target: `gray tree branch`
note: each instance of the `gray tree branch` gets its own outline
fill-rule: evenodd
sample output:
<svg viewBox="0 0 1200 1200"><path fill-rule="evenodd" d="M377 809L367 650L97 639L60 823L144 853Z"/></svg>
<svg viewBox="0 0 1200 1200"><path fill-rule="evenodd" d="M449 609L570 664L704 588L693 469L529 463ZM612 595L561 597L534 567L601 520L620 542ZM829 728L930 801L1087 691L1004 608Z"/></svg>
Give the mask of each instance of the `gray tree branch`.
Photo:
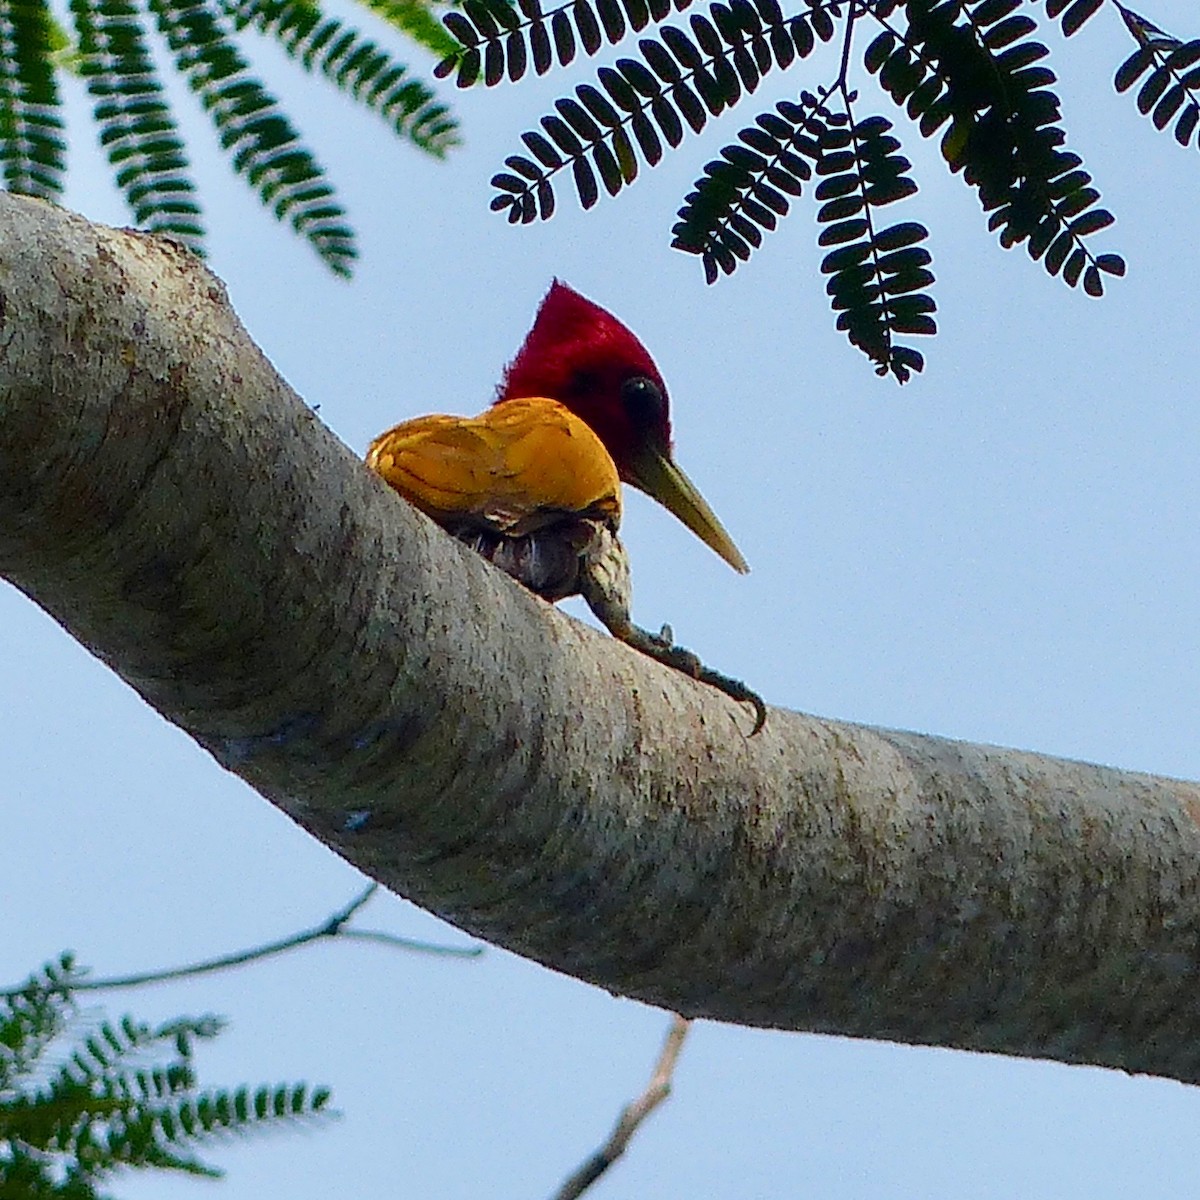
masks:
<svg viewBox="0 0 1200 1200"><path fill-rule="evenodd" d="M1107 1065L1194 1081L1200 1076L1200 787L1150 776L774 711L762 735L748 741L745 714L723 695L661 667L527 595L391 494L285 385L237 321L218 282L184 251L154 238L102 228L46 204L0 195L0 571L228 768L370 876L475 934L580 978L689 1016Z"/></svg>
<svg viewBox="0 0 1200 1200"><path fill-rule="evenodd" d="M607 1141L570 1176L555 1194L554 1200L577 1200L603 1176L627 1150L632 1139L646 1120L671 1094L674 1070L690 1025L687 1019L674 1015L650 1080L640 1096L622 1109L616 1124Z"/></svg>

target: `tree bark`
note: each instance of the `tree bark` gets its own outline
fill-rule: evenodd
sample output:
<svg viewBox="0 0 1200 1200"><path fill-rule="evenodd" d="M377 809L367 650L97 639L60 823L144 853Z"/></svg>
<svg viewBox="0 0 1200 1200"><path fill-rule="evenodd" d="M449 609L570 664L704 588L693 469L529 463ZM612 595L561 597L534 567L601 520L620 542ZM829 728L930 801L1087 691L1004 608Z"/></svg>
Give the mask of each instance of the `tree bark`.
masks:
<svg viewBox="0 0 1200 1200"><path fill-rule="evenodd" d="M217 280L186 251L162 239L100 227L43 203L0 194L0 571L223 764L368 875L475 934L602 987L695 1017L1084 1062L1194 1081L1199 1078L1200 786L1012 751L849 725L777 710L752 741L747 713L720 694L653 663L530 596L389 492L280 379L237 321Z"/></svg>

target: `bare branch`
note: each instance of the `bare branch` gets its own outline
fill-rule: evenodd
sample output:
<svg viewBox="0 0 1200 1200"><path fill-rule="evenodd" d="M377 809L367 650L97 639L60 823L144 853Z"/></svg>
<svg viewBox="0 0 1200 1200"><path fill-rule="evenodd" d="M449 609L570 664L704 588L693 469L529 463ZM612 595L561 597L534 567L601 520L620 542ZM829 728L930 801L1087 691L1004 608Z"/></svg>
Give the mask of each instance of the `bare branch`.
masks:
<svg viewBox="0 0 1200 1200"><path fill-rule="evenodd" d="M219 283L185 251L157 239L101 228L46 204L0 195L0 575L11 580L217 759L366 874L466 930L574 976L686 1016L1042 1057L1200 1081L1200 787L1190 783L777 711L752 741L734 701L556 612L451 539L387 489L281 381L232 314Z"/></svg>
<svg viewBox="0 0 1200 1200"><path fill-rule="evenodd" d="M123 989L171 981L245 965L296 949L323 939L371 941L408 951L448 957L475 958L484 951L479 946L457 947L410 939L380 931L349 929L347 924L375 893L379 885L373 882L348 904L312 928L254 947L177 967L95 979L80 978L72 982L72 990L76 992ZM12 997L21 994L23 987L0 988L0 997Z"/></svg>
<svg viewBox="0 0 1200 1200"><path fill-rule="evenodd" d="M646 1088L638 1098L623 1109L608 1141L566 1180L556 1195L555 1200L575 1200L603 1175L626 1150L631 1139L648 1116L670 1096L674 1069L690 1024L685 1018L674 1015L657 1062Z"/></svg>

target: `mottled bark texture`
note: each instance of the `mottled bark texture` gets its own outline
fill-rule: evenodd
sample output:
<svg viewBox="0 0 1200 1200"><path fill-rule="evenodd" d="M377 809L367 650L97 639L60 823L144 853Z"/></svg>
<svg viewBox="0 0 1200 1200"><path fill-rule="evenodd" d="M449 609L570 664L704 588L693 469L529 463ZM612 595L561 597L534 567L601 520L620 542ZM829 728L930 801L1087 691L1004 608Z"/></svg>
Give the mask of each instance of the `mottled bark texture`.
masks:
<svg viewBox="0 0 1200 1200"><path fill-rule="evenodd" d="M281 381L238 323L218 283L184 251L158 239L96 227L45 204L0 195L0 571L215 757L367 874L470 931L570 974L691 1016L1095 1063L1195 1081L1200 1074L1199 787L1022 753L857 727L775 710L762 734L748 741L746 710L554 611L464 549L388 491Z"/></svg>

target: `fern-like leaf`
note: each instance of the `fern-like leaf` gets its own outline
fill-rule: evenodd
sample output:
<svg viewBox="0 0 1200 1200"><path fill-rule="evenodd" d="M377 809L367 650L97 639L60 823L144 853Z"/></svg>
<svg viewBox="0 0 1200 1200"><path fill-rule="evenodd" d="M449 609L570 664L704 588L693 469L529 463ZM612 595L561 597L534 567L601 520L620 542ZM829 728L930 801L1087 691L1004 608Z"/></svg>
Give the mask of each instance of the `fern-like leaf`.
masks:
<svg viewBox="0 0 1200 1200"><path fill-rule="evenodd" d="M72 1008L71 991L78 977L73 957L65 952L57 962L48 964L29 978L21 988L0 998L0 1095L14 1093L19 1079L35 1074L48 1047L62 1031Z"/></svg>
<svg viewBox="0 0 1200 1200"><path fill-rule="evenodd" d="M1066 37L1072 37L1103 6L1104 0L1046 0L1047 15L1051 18L1060 18L1062 31Z"/></svg>
<svg viewBox="0 0 1200 1200"><path fill-rule="evenodd" d="M892 373L901 384L924 367L922 354L897 342L897 334L934 334L934 301L920 290L933 282L928 251L919 245L929 232L914 221L880 228L874 211L908 197L917 191L887 120L876 116L852 126L847 113L829 111L823 98L804 91L798 103L782 102L739 133L739 143L723 148L720 159L710 163L685 202L673 231L673 247L701 256L708 283L737 269L790 209L789 196L798 197L816 170L821 245L831 249L821 264L839 329L875 362L878 374Z"/></svg>
<svg viewBox="0 0 1200 1200"><path fill-rule="evenodd" d="M1026 36L1037 28L1029 17L1013 14L1008 0L908 0L909 27L902 38L887 30L868 46L864 62L895 102L904 107L926 138L945 127L940 146L949 167L977 191L990 226L1006 249L1024 242L1031 257L1073 287L1082 279L1089 295L1102 294L1102 269L1084 239L1113 223L1110 213L1096 206L1099 198L1077 155L1061 149L1066 136L1058 126L1060 100L1051 89L1056 76L1041 63L1049 51ZM1099 256L1109 263L1117 256Z"/></svg>
<svg viewBox="0 0 1200 1200"><path fill-rule="evenodd" d="M458 142L457 124L431 90L383 50L337 20L326 18L313 0L224 0L226 10L239 29L249 25L274 38L289 57L309 72L318 71L344 93L379 115L399 134L439 158Z"/></svg>
<svg viewBox="0 0 1200 1200"><path fill-rule="evenodd" d="M433 15L430 4L419 0L363 0L367 7L399 31L440 59L457 53L460 47L458 43L446 30L441 21Z"/></svg>
<svg viewBox="0 0 1200 1200"><path fill-rule="evenodd" d="M62 195L65 170L65 144L62 137L61 103L55 79L53 63L56 27L44 0L0 0L0 167L7 190L47 198Z"/></svg>
<svg viewBox="0 0 1200 1200"><path fill-rule="evenodd" d="M128 1016L106 1021L79 1037L58 1067L46 1071L47 1050L70 1037L75 1010L73 989L79 978L69 954L32 977L25 986L0 998L0 1195L97 1198L96 1183L120 1168L157 1168L214 1178L222 1173L197 1159L194 1148L219 1135L309 1120L327 1111L330 1091L301 1084L199 1090L192 1064L192 1041L219 1033L221 1022L214 1018L182 1018L154 1029Z"/></svg>
<svg viewBox="0 0 1200 1200"><path fill-rule="evenodd" d="M718 116L758 87L764 74L811 51L815 43L809 13L785 19L774 0L732 0L728 4L717 1L690 18L690 33L672 24L661 27L658 38L644 38L639 41L640 58L618 58L614 68L600 67L595 85L579 85L574 97L558 101L555 113L542 118L542 131L527 133L522 138L534 157L512 156L505 161L510 170L495 175L492 209L506 213L510 222L527 222L552 216L555 206L553 177L569 167L580 203L586 210L598 201L600 185L613 196L637 177L640 161L651 168L661 160L663 141L673 148L681 143L686 128L701 133L710 117Z"/></svg>
<svg viewBox="0 0 1200 1200"><path fill-rule="evenodd" d="M673 229L673 247L700 256L709 283L748 259L787 213L816 170L828 290L841 327L881 372L903 381L924 365L920 353L897 338L935 332L926 228L912 221L880 225L877 210L917 191L890 125L882 116L855 124L847 73L855 36L872 19L883 29L865 49L866 69L928 139L937 134L947 166L975 190L990 228L1005 249L1021 245L1047 272L1095 297L1103 294L1105 277L1125 273L1119 254L1094 252L1091 238L1114 222L1078 155L1067 149L1056 82L1027 0L798 0L786 16L779 0L710 0L675 23L666 18L691 6L691 0L573 0L546 7L547 0L466 0L443 20L460 47L436 67L463 87L541 75L639 32L638 56L621 58L557 103L493 178L492 208L521 224L550 217L556 209L555 187L568 171L582 208L592 208L604 191L614 196L693 133L756 91L767 73L787 69L842 31L841 66L823 93L764 112L709 164L682 206ZM1182 145L1200 139L1200 40L1180 42L1113 0L1139 46L1116 74L1119 92L1138 85L1137 104L1159 129L1171 126ZM1101 9L1104 0L1045 0L1045 14L1071 38ZM845 111L830 112L829 97L842 96Z"/></svg>
<svg viewBox="0 0 1200 1200"><path fill-rule="evenodd" d="M874 211L913 194L918 188L907 173L911 163L897 153L901 144L891 135L892 123L881 116L872 116L847 129L846 150L840 149L842 131L831 127L821 144L822 155L816 172L824 177L816 189L816 198L823 201L816 220L822 224L821 244L836 246L823 260L820 270L830 277L825 288L838 319L838 327L875 365L876 375L892 373L898 383L906 383L912 372L924 370L924 355L895 339L902 334L930 335L937 333L935 302L922 290L934 282L929 251L921 245L930 231L913 220L880 228Z"/></svg>
<svg viewBox="0 0 1200 1200"><path fill-rule="evenodd" d="M229 37L224 21L206 0L148 0L179 68L211 117L223 149L230 153L235 172L242 175L280 219L287 219L335 273L347 276L356 253L353 234L345 222L345 215L321 167L303 144L276 102L259 81L251 76L246 63Z"/></svg>
<svg viewBox="0 0 1200 1200"><path fill-rule="evenodd" d="M789 196L799 198L820 156L820 147L808 125L820 102L806 92L800 105L785 101L756 118L755 124L739 131L738 142L722 149L720 158L709 163L686 198L673 230L672 247L701 257L707 282L714 283L720 272L731 274L762 242L762 234L773 230L790 209Z"/></svg>
<svg viewBox="0 0 1200 1200"><path fill-rule="evenodd" d="M1118 92L1126 91L1145 76L1136 98L1139 111L1150 118L1157 129L1161 130L1174 123L1174 135L1179 144L1186 147L1195 139L1200 116L1200 40L1181 41L1125 7L1118 5L1126 27L1138 44L1138 49L1117 69L1114 84Z"/></svg>
<svg viewBox="0 0 1200 1200"><path fill-rule="evenodd" d="M808 124L820 147L816 199L822 202L816 218L822 227L818 244L831 248L822 263L821 272L829 276L826 287L841 331L876 364L877 375L892 374L901 385L925 366L922 353L897 341L898 335L933 335L936 303L922 290L934 282L929 252L921 245L929 231L916 221L881 227L875 212L918 191L908 172L911 163L897 152L901 145L891 133L892 123L878 115L853 124L848 110L834 113L819 107Z"/></svg>
<svg viewBox="0 0 1200 1200"><path fill-rule="evenodd" d="M203 235L199 208L181 138L144 37L140 15L128 0L70 0L78 44L77 63L93 101L93 114L118 187L122 190L138 224L154 231L168 233L199 252Z"/></svg>
<svg viewBox="0 0 1200 1200"><path fill-rule="evenodd" d="M531 64L536 75L545 74L553 65L568 66L580 51L591 58L607 44L616 44L631 33L638 33L691 6L692 0L573 0L544 11L540 0L519 0L515 9L502 0L464 0L462 11L449 12L442 19L460 47L434 67L439 79L456 72L459 87L470 87L480 79L488 86L521 79ZM710 60L698 82L725 93L729 103L734 102L739 86L753 92L760 75L774 65L787 67L798 53L804 56L814 48L814 24L841 13L843 0L818 0L817 8L785 19L776 0L730 0L709 6L708 14L691 17L691 36L677 27L662 31L674 56L682 42L688 43L685 58Z"/></svg>

